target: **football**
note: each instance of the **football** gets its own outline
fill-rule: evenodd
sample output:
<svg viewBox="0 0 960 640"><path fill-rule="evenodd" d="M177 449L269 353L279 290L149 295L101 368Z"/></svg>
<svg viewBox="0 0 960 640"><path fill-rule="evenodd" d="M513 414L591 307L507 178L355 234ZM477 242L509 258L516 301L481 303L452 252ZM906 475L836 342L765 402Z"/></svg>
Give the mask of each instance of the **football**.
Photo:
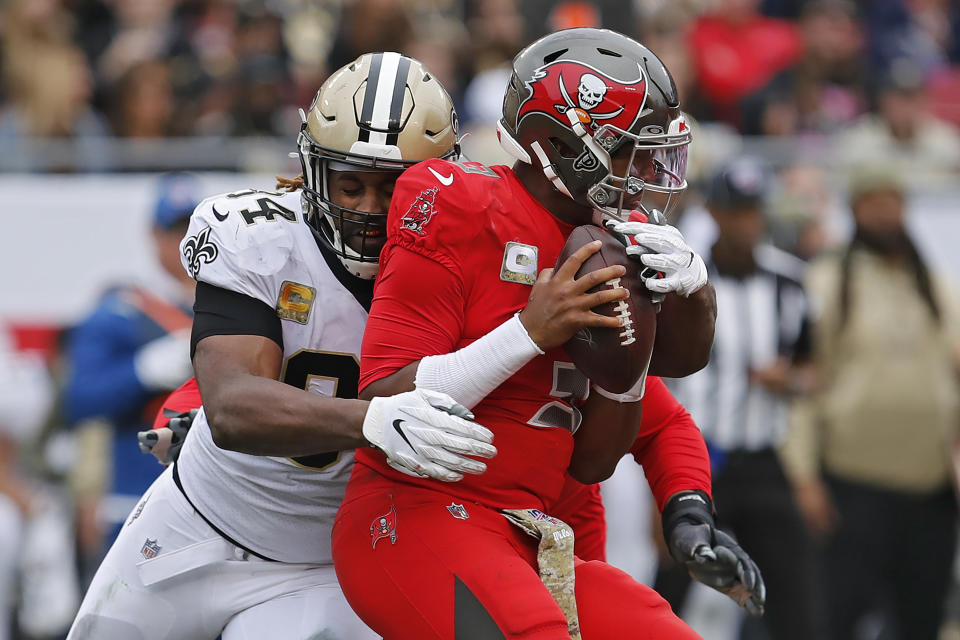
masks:
<svg viewBox="0 0 960 640"><path fill-rule="evenodd" d="M657 309L640 277L641 265L627 256L623 245L609 232L592 224L576 227L568 238L555 264L559 268L568 257L583 245L595 240L602 241L601 249L586 260L577 273L578 277L604 267L618 264L626 267L626 274L618 279L609 281L589 290L593 292L605 287L624 287L630 292L630 298L596 307L593 312L607 316L624 318L623 326L619 328L606 328L590 327L582 329L562 346L579 370L593 382L611 393L627 392L642 376L650 360L656 332Z"/></svg>

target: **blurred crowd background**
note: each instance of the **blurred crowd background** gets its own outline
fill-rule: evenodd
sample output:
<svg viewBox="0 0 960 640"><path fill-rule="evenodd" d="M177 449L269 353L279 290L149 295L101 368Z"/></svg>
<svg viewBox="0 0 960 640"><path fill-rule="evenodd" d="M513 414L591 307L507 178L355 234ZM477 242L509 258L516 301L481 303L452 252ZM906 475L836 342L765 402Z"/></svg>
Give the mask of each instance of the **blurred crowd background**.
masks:
<svg viewBox="0 0 960 640"><path fill-rule="evenodd" d="M873 563L864 580L841 584L865 596L842 605L865 612L848 637L860 640L922 638L901 622L920 611L939 627L942 640L960 638L960 592L953 567L956 531L955 460L960 413L960 316L954 315L954 283L960 280L960 217L960 1L940 0L7 0L0 5L0 241L0 490L0 640L61 638L110 537L160 466L138 451L135 433L150 422L156 401L188 375L184 328L189 325L189 291L170 274L179 273L176 246L193 203L211 193L272 185L272 176L300 171L292 152L301 116L327 75L365 51L396 50L419 59L442 81L456 103L466 156L490 164L506 161L493 133L514 54L541 35L574 26L604 26L633 36L653 50L671 70L694 130L688 177L691 187L672 220L705 256L723 234L758 233L748 252L763 244L792 257L788 271L807 288L811 324L801 361L745 362L741 376L783 406L756 448L776 450L793 495L787 496L813 557L906 558L918 546L936 552L933 558ZM653 584L658 553L642 477L629 469L608 484L612 559L637 577ZM742 622L736 611L705 596L680 598L677 604L708 640L776 640L795 636ZM813 590L824 599L843 580L828 571L812 571ZM873 512L843 514L844 501L864 504L862 489L875 499ZM876 409L888 388L909 390L896 395L896 411ZM748 157L761 172L732 175L731 162ZM940 532L950 548L913 534L917 529ZM855 309L835 319L836 291ZM760 319L746 317L734 331L750 332ZM910 589L934 608L910 607ZM829 603L820 602L810 613L824 621ZM872 534L903 527L895 539ZM818 424L846 420L838 432ZM857 545L868 536L881 546Z"/></svg>

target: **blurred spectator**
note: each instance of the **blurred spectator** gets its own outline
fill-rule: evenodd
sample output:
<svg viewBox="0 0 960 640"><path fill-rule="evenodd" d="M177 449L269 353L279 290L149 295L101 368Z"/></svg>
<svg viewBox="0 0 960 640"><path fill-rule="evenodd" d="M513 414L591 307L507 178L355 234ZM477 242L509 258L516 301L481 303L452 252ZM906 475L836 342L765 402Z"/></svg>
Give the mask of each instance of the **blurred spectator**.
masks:
<svg viewBox="0 0 960 640"><path fill-rule="evenodd" d="M5 74L8 102L0 112L0 144L8 155L16 158L16 167L27 170L38 164L33 155L37 152L30 142L33 137L71 138L75 141L77 157L59 157L54 164L55 168L81 167L90 171L109 167L109 156L105 146L105 138L110 132L105 119L90 106L91 88L91 77L85 60L80 52L68 45L39 49L29 54L31 67L10 64ZM26 54L18 51L17 56Z"/></svg>
<svg viewBox="0 0 960 640"><path fill-rule="evenodd" d="M467 77L474 69L470 66L475 63L470 46L471 36L461 21L438 14L426 14L421 18L422 22L418 23L418 33L409 41L403 44L402 53L421 61L429 71L447 90L453 100L459 117L462 111L463 97Z"/></svg>
<svg viewBox="0 0 960 640"><path fill-rule="evenodd" d="M613 29L632 37L636 36L632 29L635 22L633 3L619 0L524 0L518 4L526 24L526 30L524 41L528 42L558 30L579 27L599 27Z"/></svg>
<svg viewBox="0 0 960 640"><path fill-rule="evenodd" d="M829 246L835 243L834 237L837 232L833 227L838 207L822 167L801 163L784 168L778 175L777 186L773 189L768 207L768 230L771 241L775 246L807 261L819 255Z"/></svg>
<svg viewBox="0 0 960 640"><path fill-rule="evenodd" d="M29 169L35 164L33 157L35 151L29 141L31 137L70 137L77 141L78 158L73 162L92 169L102 168L107 164L102 138L110 132L105 121L90 105L93 85L90 69L83 54L69 42L69 17L55 0L26 1L20 0L8 3L0 17L0 31L2 38L2 69L4 103L0 106L0 143L8 157L16 158L16 168Z"/></svg>
<svg viewBox="0 0 960 640"><path fill-rule="evenodd" d="M113 93L113 101L114 111L111 118L115 135L132 138L153 138L168 135L174 111L174 98L169 69L162 60L150 60L130 67L116 84Z"/></svg>
<svg viewBox="0 0 960 640"><path fill-rule="evenodd" d="M710 185L706 204L719 229L716 240L705 259L717 296L716 334L709 364L703 370L669 384L702 431L711 455L714 500L722 519L721 526L732 532L757 563L769 590L763 624L773 640L809 640L820 637L811 562L812 550L776 451L785 435L790 397L808 385L805 367L809 354L806 299L800 282L803 266L799 260L765 243L765 208L770 179L760 162L742 157L723 166ZM656 587L678 611L689 581L684 570L660 570Z"/></svg>
<svg viewBox="0 0 960 640"><path fill-rule="evenodd" d="M509 164L513 160L500 148L495 127L502 114L502 97L507 86L512 72L512 59L527 41L524 40L525 22L516 0L480 0L470 5L466 23L471 42L472 77L464 89L463 108L457 110L464 124L465 139L463 145L465 155L470 159L489 164Z"/></svg>
<svg viewBox="0 0 960 640"><path fill-rule="evenodd" d="M803 39L803 53L796 63L776 76L768 85L744 98L742 132L749 135L794 135L800 133L830 133L849 123L867 107L864 86L866 68L863 61L863 38L854 5L846 0L816 0L805 5L798 25Z"/></svg>
<svg viewBox="0 0 960 640"><path fill-rule="evenodd" d="M238 67L235 83L236 97L231 114L234 122L231 133L235 135L252 136L275 135L297 127L299 122L293 109L289 106L292 90L284 61L274 56L261 54L243 60ZM285 120L284 115L294 117L293 123Z"/></svg>
<svg viewBox="0 0 960 640"><path fill-rule="evenodd" d="M698 118L719 120L739 126L741 121L739 103L741 99L765 85L779 72L796 62L801 53L802 43L799 31L793 23L763 16L757 11L759 0L718 0L713 11L696 19L690 30L688 42L699 89L709 109L709 113L694 113Z"/></svg>
<svg viewBox="0 0 960 640"><path fill-rule="evenodd" d="M288 68L282 33L282 23L278 16L263 10L255 10L251 7L240 14L239 27L237 31L236 52L238 59L234 72L236 90L232 113L234 120L233 135L251 136L278 135L300 125L294 106L293 87Z"/></svg>
<svg viewBox="0 0 960 640"><path fill-rule="evenodd" d="M856 232L842 252L819 259L809 270L808 290L817 313L814 324L814 363L821 382L820 392L798 405L784 456L809 530L825 538L825 596L830 612L831 640L850 640L866 613L880 608L893 621L895 638L936 640L955 551L958 514L948 455L960 423L960 350L960 305L955 292L931 268L905 230L905 187L899 166L890 162L859 168L850 181L850 201Z"/></svg>
<svg viewBox="0 0 960 640"><path fill-rule="evenodd" d="M64 498L53 488L46 485L24 462L25 454L39 437L52 406L53 386L42 360L11 350L7 344L0 344L0 539L3 543L0 547L0 640L22 636L9 636L15 618L17 630L29 638L38 640L60 636L65 633L79 604L79 591L74 560L72 525ZM0 330L0 343L6 338Z"/></svg>
<svg viewBox="0 0 960 640"><path fill-rule="evenodd" d="M72 331L67 348L70 370L65 385L65 411L70 424L86 427L79 436L77 457L85 474L80 474L79 535L89 559L98 562L105 543L111 541L136 501L163 469L153 458L139 454L136 433L152 422L159 400L192 375L189 348L194 282L181 266L179 244L187 228L189 217L198 202L196 179L186 174L171 174L161 179L155 208L152 233L158 260L170 278L149 287L122 283L106 293L94 311ZM91 458L99 464L88 464ZM98 495L101 488L107 495Z"/></svg>
<svg viewBox="0 0 960 640"><path fill-rule="evenodd" d="M948 0L872 0L861 3L864 23L869 35L869 61L875 70L880 71L890 68L898 59L908 59L926 74L953 64L960 62L960 6L955 2Z"/></svg>
<svg viewBox="0 0 960 640"><path fill-rule="evenodd" d="M145 62L166 57L176 36L175 26L172 22L172 13L176 0L114 0L109 3L113 19L113 29L109 43L97 60L97 74L107 84L112 84L127 74L133 68Z"/></svg>
<svg viewBox="0 0 960 640"><path fill-rule="evenodd" d="M906 60L900 60L888 70L878 88L877 113L864 116L852 127L841 134L837 142L837 158L843 166L850 167L884 158L894 159L910 171L911 187L928 187L933 185L953 183L960 168L960 134L955 127L934 117L929 111L924 94L925 80L919 69Z"/></svg>
<svg viewBox="0 0 960 640"><path fill-rule="evenodd" d="M664 63L670 70L677 88L681 104L688 105L697 97L693 85L695 80L691 53L686 41L689 28L694 14L686 1L666 4L645 14L642 20L642 40ZM686 107L687 112L694 109L690 107Z"/></svg>
<svg viewBox="0 0 960 640"><path fill-rule="evenodd" d="M408 5L401 0L356 0L346 5L338 33L328 59L328 69L337 69L348 64L364 53L375 51L395 51L402 52L403 45L411 40L415 32L415 28Z"/></svg>

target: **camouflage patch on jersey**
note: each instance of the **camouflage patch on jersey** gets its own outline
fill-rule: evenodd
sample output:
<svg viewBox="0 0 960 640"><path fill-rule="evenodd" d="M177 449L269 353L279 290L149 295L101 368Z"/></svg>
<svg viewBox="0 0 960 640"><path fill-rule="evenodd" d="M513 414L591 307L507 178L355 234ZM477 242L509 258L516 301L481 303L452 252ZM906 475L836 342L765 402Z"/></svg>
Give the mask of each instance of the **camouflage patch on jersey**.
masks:
<svg viewBox="0 0 960 640"><path fill-rule="evenodd" d="M537 559L540 578L565 615L571 640L581 640L575 590L574 547L574 535L571 527L561 520L550 516L536 509L506 509L501 512L508 520L528 534L539 539Z"/></svg>
<svg viewBox="0 0 960 640"><path fill-rule="evenodd" d="M276 305L277 316L282 320L289 320L301 324L307 324L312 307L316 297L316 289L305 285L290 281L283 281Z"/></svg>
<svg viewBox="0 0 960 640"><path fill-rule="evenodd" d="M536 281L538 269L538 250L536 246L511 241L506 243L501 269L500 279L507 282L517 282L522 284L533 285Z"/></svg>

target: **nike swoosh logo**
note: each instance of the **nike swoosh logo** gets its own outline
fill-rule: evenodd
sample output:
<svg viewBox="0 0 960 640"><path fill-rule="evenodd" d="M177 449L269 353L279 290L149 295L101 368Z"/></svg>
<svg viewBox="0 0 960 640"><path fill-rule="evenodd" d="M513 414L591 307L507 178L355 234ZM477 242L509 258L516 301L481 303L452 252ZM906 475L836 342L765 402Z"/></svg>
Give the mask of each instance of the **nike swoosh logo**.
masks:
<svg viewBox="0 0 960 640"><path fill-rule="evenodd" d="M454 175L452 172L446 177L443 176L431 167L428 167L429 171L434 175L443 186L450 186L454 179Z"/></svg>
<svg viewBox="0 0 960 640"><path fill-rule="evenodd" d="M413 448L406 435L401 428L403 421L402 419L395 419L393 422L393 427L402 438L408 445L412 450Z"/></svg>
<svg viewBox="0 0 960 640"><path fill-rule="evenodd" d="M225 221L228 218L229 210L227 214L220 214L216 209L215 205L212 205L212 211L216 219L221 222Z"/></svg>

